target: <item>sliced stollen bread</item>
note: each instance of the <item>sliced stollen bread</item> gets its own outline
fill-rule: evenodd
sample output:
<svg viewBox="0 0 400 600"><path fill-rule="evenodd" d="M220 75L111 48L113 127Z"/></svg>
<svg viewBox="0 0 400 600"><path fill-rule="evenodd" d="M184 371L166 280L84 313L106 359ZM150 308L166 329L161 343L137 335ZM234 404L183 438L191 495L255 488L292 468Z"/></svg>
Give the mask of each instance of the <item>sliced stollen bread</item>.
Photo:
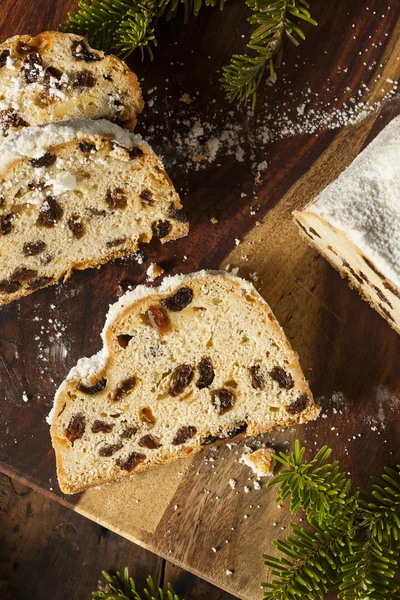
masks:
<svg viewBox="0 0 400 600"><path fill-rule="evenodd" d="M202 271L194 274L166 278L159 288L138 287L125 295L110 308L102 335L104 347L96 356L79 361L59 388L50 418L52 442L56 453L58 478L63 492L74 493L199 451L202 446L241 434L252 435L315 419L319 412L300 367L297 357L267 304L250 283L224 272Z"/></svg>
<svg viewBox="0 0 400 600"><path fill-rule="evenodd" d="M118 58L92 49L81 36L51 31L33 37L26 35L12 37L0 45L0 137L26 126L76 118L108 119L132 130L136 122L136 116L143 110L143 102L140 88L136 75Z"/></svg>
<svg viewBox="0 0 400 600"><path fill-rule="evenodd" d="M400 116L390 123L335 181L328 186L317 198L302 211L293 213L301 233L310 244L318 250L381 316L385 318L396 331L400 334Z"/></svg>
<svg viewBox="0 0 400 600"><path fill-rule="evenodd" d="M188 233L187 220L182 211L179 197L158 158L141 138L108 121L74 120L34 127L27 127L7 138L0 146L0 306L40 288L54 283L61 277L67 278L73 269L92 267L137 250L139 242L149 242L154 235L164 242L184 236Z"/></svg>

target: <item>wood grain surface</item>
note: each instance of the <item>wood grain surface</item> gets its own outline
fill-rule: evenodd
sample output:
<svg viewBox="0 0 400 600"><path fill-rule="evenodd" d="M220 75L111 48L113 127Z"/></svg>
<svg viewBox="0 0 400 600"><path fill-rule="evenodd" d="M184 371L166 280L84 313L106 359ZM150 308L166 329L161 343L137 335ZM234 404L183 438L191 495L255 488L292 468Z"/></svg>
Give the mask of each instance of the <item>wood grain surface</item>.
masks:
<svg viewBox="0 0 400 600"><path fill-rule="evenodd" d="M141 266L133 259L119 260L98 270L75 273L66 284L40 291L0 310L0 378L2 392L0 434L0 469L124 536L246 600L261 598L259 584L266 576L260 554L273 551L272 539L285 534L291 517L273 503L273 491L254 489L252 474L239 461L242 445L214 450L110 486L65 498L57 488L54 461L45 416L50 408L54 391L78 358L100 349L99 335L109 303L116 300L120 281L143 282L150 261L160 264L167 274L229 265L245 276L258 273L257 287L271 305L299 356L314 393L323 406L324 416L313 424L263 438L277 448L289 448L297 436L312 451L327 442L358 485L364 484L385 465L399 460L400 407L399 336L342 281L337 273L298 237L290 212L301 207L339 173L392 117L400 113L399 96L386 94L400 76L400 11L397 0L355 0L328 8L325 0L314 0L312 11L320 27L306 27L307 41L299 48L287 47L277 86L261 88L256 115L227 106L217 82L218 72L233 52L243 48L242 34L248 33L243 2L230 2L223 13L209 8L185 27L178 20L162 26L154 63L131 63L143 81L144 97L151 101L137 128L152 141L153 147L163 155L170 174L181 194L192 225L189 237L161 248L157 243L143 249L145 260ZM245 159L226 153L210 163L187 161L181 147L176 146L176 133L188 131L184 121L198 115L200 123L213 122L221 132L227 119L236 120ZM56 27L75 2L43 0L39 2L2 0L0 11L0 37ZM278 133L284 130L283 112L301 113L306 103L306 114L328 112L313 132L274 136L269 144L258 142L264 122L276 124ZM321 128L322 121L344 125L334 109L357 104L362 94L377 109L356 125ZM252 165L266 161L269 167L260 173ZM184 92L194 100L189 106L181 100ZM227 484L232 477L239 482L234 491ZM22 401L23 390L29 397L27 404Z"/></svg>

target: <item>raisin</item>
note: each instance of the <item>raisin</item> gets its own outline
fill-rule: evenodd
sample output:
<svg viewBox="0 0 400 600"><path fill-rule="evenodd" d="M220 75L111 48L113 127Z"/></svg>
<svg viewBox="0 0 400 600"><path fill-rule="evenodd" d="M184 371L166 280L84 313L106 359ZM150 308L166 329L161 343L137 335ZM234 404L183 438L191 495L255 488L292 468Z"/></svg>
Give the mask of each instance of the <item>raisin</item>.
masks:
<svg viewBox="0 0 400 600"><path fill-rule="evenodd" d="M265 389L265 381L263 371L260 365L253 365L253 366L249 368L249 371L251 376L252 382L252 388L257 389L261 390Z"/></svg>
<svg viewBox="0 0 400 600"><path fill-rule="evenodd" d="M84 226L80 219L81 218L77 215L72 215L70 219L69 218L67 223L69 228L73 234L74 238L79 239L84 235L85 231Z"/></svg>
<svg viewBox="0 0 400 600"><path fill-rule="evenodd" d="M120 346L125 349L128 345L133 336L131 336L127 334L122 334L117 336L117 340Z"/></svg>
<svg viewBox="0 0 400 600"><path fill-rule="evenodd" d="M221 441L225 439L230 439L235 437L246 432L247 430L247 422L239 425L233 429L228 431L227 435L218 435L214 436L210 435L202 440L201 445L207 445Z"/></svg>
<svg viewBox="0 0 400 600"><path fill-rule="evenodd" d="M101 55L95 52L91 52L87 44L86 40L82 39L72 43L71 51L73 56L78 59L83 60L86 62L91 62L103 60L102 59Z"/></svg>
<svg viewBox="0 0 400 600"><path fill-rule="evenodd" d="M280 387L289 390L294 387L294 382L292 376L288 373L282 368L278 366L276 366L270 371L269 375L278 383Z"/></svg>
<svg viewBox="0 0 400 600"><path fill-rule="evenodd" d="M145 407L140 410L139 414L141 421L150 425L154 426L156 423L156 419L153 414L150 408L149 407Z"/></svg>
<svg viewBox="0 0 400 600"><path fill-rule="evenodd" d="M99 449L98 454L103 457L110 457L116 453L116 452L122 448L122 443L116 443L118 444L113 444L104 446Z"/></svg>
<svg viewBox="0 0 400 600"><path fill-rule="evenodd" d="M99 420L95 420L93 424L91 429L93 433L97 433L99 432L106 433L110 433L113 429L115 425L114 423L107 423L103 421Z"/></svg>
<svg viewBox="0 0 400 600"><path fill-rule="evenodd" d="M185 426L178 429L178 430L172 442L173 445L179 445L184 443L195 436L197 432L197 431L196 427L192 426Z"/></svg>
<svg viewBox="0 0 400 600"><path fill-rule="evenodd" d="M127 199L124 193L124 190L120 187L118 187L113 190L108 190L106 198L106 201L109 207L114 210L117 209L122 209L126 208L127 204Z"/></svg>
<svg viewBox="0 0 400 600"><path fill-rule="evenodd" d="M153 206L155 205L155 200L151 191L147 189L144 189L140 194L140 198L144 203L148 205Z"/></svg>
<svg viewBox="0 0 400 600"><path fill-rule="evenodd" d="M167 236L170 232L172 228L172 227L169 221L164 220L160 220L158 221L153 223L152 225L152 229L153 233L158 239L162 239Z"/></svg>
<svg viewBox="0 0 400 600"><path fill-rule="evenodd" d="M321 238L321 237L316 230L310 227L309 229L310 233L319 238Z"/></svg>
<svg viewBox="0 0 400 600"><path fill-rule="evenodd" d="M3 207L5 200L4 196L0 196L0 207Z"/></svg>
<svg viewBox="0 0 400 600"><path fill-rule="evenodd" d="M296 220L296 223L309 238L313 239L312 237L305 227L300 222Z"/></svg>
<svg viewBox="0 0 400 600"><path fill-rule="evenodd" d="M120 459L117 462L118 466L123 470L130 472L134 470L136 466L142 462L147 458L144 454L134 452L129 455L127 459L124 460Z"/></svg>
<svg viewBox="0 0 400 600"><path fill-rule="evenodd" d="M21 127L29 125L25 120L20 117L16 111L12 109L7 109L0 111L0 129L4 136L11 127Z"/></svg>
<svg viewBox="0 0 400 600"><path fill-rule="evenodd" d="M309 400L307 396L303 395L289 405L286 409L289 414L294 415L299 413L303 411L307 407Z"/></svg>
<svg viewBox="0 0 400 600"><path fill-rule="evenodd" d="M97 151L96 145L93 143L87 141L83 141L79 143L79 147L81 151L85 154L86 154Z"/></svg>
<svg viewBox="0 0 400 600"><path fill-rule="evenodd" d="M373 272L374 272L383 280L385 279L383 275L382 274L369 259L364 256L363 255L363 259L364 261Z"/></svg>
<svg viewBox="0 0 400 600"><path fill-rule="evenodd" d="M69 423L66 429L66 437L73 445L75 441L82 438L85 432L86 422L85 416L81 413L78 413L71 418Z"/></svg>
<svg viewBox="0 0 400 600"><path fill-rule="evenodd" d="M35 256L43 252L46 247L46 246L45 242L41 241L36 241L38 242L25 243L23 246L23 254L26 256Z"/></svg>
<svg viewBox="0 0 400 600"><path fill-rule="evenodd" d="M122 431L121 436L121 438L126 439L131 439L133 435L137 434L138 428L134 426L129 426L131 427L127 427Z"/></svg>
<svg viewBox="0 0 400 600"><path fill-rule="evenodd" d="M84 69L75 73L72 79L72 83L73 87L84 87L89 88L94 87L96 83L96 79L94 75L88 70Z"/></svg>
<svg viewBox="0 0 400 600"><path fill-rule="evenodd" d="M10 277L11 281L16 281L23 282L31 280L37 277L37 271L35 270L23 267L14 271L12 275Z"/></svg>
<svg viewBox="0 0 400 600"><path fill-rule="evenodd" d="M165 335L171 328L171 324L168 316L166 312L162 307L156 306L150 306L147 312L148 319L150 324L157 332L161 336Z"/></svg>
<svg viewBox="0 0 400 600"><path fill-rule="evenodd" d="M242 423L233 429L228 431L228 433L226 437L230 439L231 438L235 437L238 435L245 433L247 430L247 423Z"/></svg>
<svg viewBox="0 0 400 600"><path fill-rule="evenodd" d="M181 311L185 308L192 302L193 298L193 292L191 288L186 287L182 287L173 295L162 300L162 304L169 310L175 312Z"/></svg>
<svg viewBox="0 0 400 600"><path fill-rule="evenodd" d="M40 277L42 278L35 279L29 283L29 288L32 289L37 289L41 287L45 286L50 283L53 279L52 277Z"/></svg>
<svg viewBox="0 0 400 600"><path fill-rule="evenodd" d="M183 209L178 209L175 205L174 203L171 203L169 210L169 216L177 221L181 223L187 223L188 219Z"/></svg>
<svg viewBox="0 0 400 600"><path fill-rule="evenodd" d="M137 383L137 380L135 376L133 376L120 383L118 387L115 389L114 394L112 400L115 402L119 401L130 392L134 389Z"/></svg>
<svg viewBox="0 0 400 600"><path fill-rule="evenodd" d="M11 232L13 226L12 222L14 217L13 213L10 213L10 214L3 216L0 217L0 234L2 235L6 235Z"/></svg>
<svg viewBox="0 0 400 600"><path fill-rule="evenodd" d="M396 288L390 283L386 281L383 284L385 288L386 289L387 289L394 295L399 298L400 298L400 291Z"/></svg>
<svg viewBox="0 0 400 600"><path fill-rule="evenodd" d="M143 447L150 449L157 449L161 447L162 447L162 445L158 439L150 434L147 434L140 438L139 443L140 446Z"/></svg>
<svg viewBox="0 0 400 600"><path fill-rule="evenodd" d="M63 210L54 197L48 196L41 205L39 209L39 213L38 224L48 228L54 227L61 218L63 214Z"/></svg>
<svg viewBox="0 0 400 600"><path fill-rule="evenodd" d="M52 83L52 79L57 81L58 82L61 78L63 74L62 71L57 68L52 66L48 66L45 71L44 80L45 85L49 85ZM59 84L55 84L55 85L58 89L61 87Z"/></svg>
<svg viewBox="0 0 400 600"><path fill-rule="evenodd" d="M394 319L388 310L380 303L378 303L378 306L380 309L389 320L394 321Z"/></svg>
<svg viewBox="0 0 400 600"><path fill-rule="evenodd" d="M10 50L8 49L4 49L0 54L0 68L4 67L6 65L7 59L10 55Z"/></svg>
<svg viewBox="0 0 400 600"><path fill-rule="evenodd" d="M144 154L141 148L134 146L133 148L129 150L129 157L132 161L133 160L140 157Z"/></svg>
<svg viewBox="0 0 400 600"><path fill-rule="evenodd" d="M110 248L116 247L121 245L126 241L126 237L122 237L124 238L119 238L114 240L108 241L106 244L107 247Z"/></svg>
<svg viewBox="0 0 400 600"><path fill-rule="evenodd" d="M393 306L383 293L378 287L374 285L374 289L381 301L386 303L392 310L393 308Z"/></svg>
<svg viewBox="0 0 400 600"><path fill-rule="evenodd" d="M104 210L99 210L93 207L87 208L87 210L94 216L104 217L107 216L107 212Z"/></svg>
<svg viewBox="0 0 400 600"><path fill-rule="evenodd" d="M169 395L175 397L181 394L191 382L193 378L193 367L187 364L183 364L177 367L176 367L171 377L171 380L169 388Z"/></svg>
<svg viewBox="0 0 400 600"><path fill-rule="evenodd" d="M224 414L233 408L236 398L234 392L225 388L222 388L217 390L213 391L212 396L212 402L214 406L217 410L219 415L223 415Z"/></svg>
<svg viewBox="0 0 400 600"><path fill-rule="evenodd" d="M20 41L18 44L17 48L17 52L20 54L24 55L35 52L39 49L35 46L33 46L24 42Z"/></svg>
<svg viewBox="0 0 400 600"><path fill-rule="evenodd" d="M368 278L362 271L358 271L358 274L362 280L363 281L367 283L368 284L370 283Z"/></svg>
<svg viewBox="0 0 400 600"><path fill-rule="evenodd" d="M358 275L347 261L343 260L342 259L342 263L343 267L347 268L360 285L363 285L363 279Z"/></svg>
<svg viewBox="0 0 400 600"><path fill-rule="evenodd" d="M10 293L14 293L20 289L21 285L21 283L17 281L12 282L7 280L1 280L0 283L0 290L1 292Z"/></svg>
<svg viewBox="0 0 400 600"><path fill-rule="evenodd" d="M105 388L107 384L107 379L103 378L99 380L94 384L95 385L89 386L86 385L81 382L78 384L77 389L86 394L92 395L95 394L102 392Z"/></svg>
<svg viewBox="0 0 400 600"><path fill-rule="evenodd" d="M55 154L52 154L48 152L42 156L38 158L34 158L30 160L32 167L37 168L48 167L55 163L56 158Z"/></svg>
<svg viewBox="0 0 400 600"><path fill-rule="evenodd" d="M210 386L214 379L215 375L212 362L209 356L201 359L197 366L199 373L199 377L195 385L200 389L206 388Z"/></svg>
<svg viewBox="0 0 400 600"><path fill-rule="evenodd" d="M23 62L22 68L25 76L25 80L28 84L33 83L38 81L42 64L42 59L40 55L36 53L31 53L27 55Z"/></svg>
<svg viewBox="0 0 400 600"><path fill-rule="evenodd" d="M112 83L113 80L111 75L110 74L104 75L106 74L103 74L103 78L108 81L111 81Z"/></svg>

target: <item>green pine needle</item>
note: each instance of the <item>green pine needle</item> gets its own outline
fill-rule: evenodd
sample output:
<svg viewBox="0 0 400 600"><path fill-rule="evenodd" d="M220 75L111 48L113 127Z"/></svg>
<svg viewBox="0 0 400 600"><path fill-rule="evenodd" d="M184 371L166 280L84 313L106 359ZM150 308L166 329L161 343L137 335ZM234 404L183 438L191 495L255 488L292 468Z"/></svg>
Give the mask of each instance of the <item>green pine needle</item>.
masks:
<svg viewBox="0 0 400 600"><path fill-rule="evenodd" d="M146 580L146 586L143 591L144 595L140 595L136 588L134 580L129 576L129 572L126 566L123 573L117 572L113 576L102 570L102 575L105 581L99 581L99 587L107 591L98 591L92 592L92 599L125 600L179 600L179 598L173 591L169 583L165 594L162 589L156 588L152 578L148 577Z"/></svg>
<svg viewBox="0 0 400 600"><path fill-rule="evenodd" d="M237 101L241 104L251 97L253 110L255 106L257 90L265 70L269 68L269 79L272 84L276 82L276 68L280 67L285 37L298 46L296 35L302 40L306 39L304 33L295 20L303 20L313 25L317 25L316 21L311 18L309 11L309 4L304 0L246 0L247 6L253 11L248 21L256 26L246 47L256 55L234 55L228 65L223 68L223 75L220 80L227 94L229 102Z"/></svg>

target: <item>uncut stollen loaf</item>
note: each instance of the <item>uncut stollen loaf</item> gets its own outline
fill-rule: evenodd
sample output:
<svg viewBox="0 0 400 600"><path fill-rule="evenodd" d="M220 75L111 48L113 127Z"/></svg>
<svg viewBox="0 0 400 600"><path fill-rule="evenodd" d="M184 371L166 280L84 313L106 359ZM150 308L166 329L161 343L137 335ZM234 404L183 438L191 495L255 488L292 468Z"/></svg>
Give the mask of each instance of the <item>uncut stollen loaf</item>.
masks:
<svg viewBox="0 0 400 600"><path fill-rule="evenodd" d="M69 276L72 270L92 267L137 250L139 242L148 242L154 236L165 242L187 235L188 225L177 194L159 159L141 138L106 120L88 120L78 119L33 127L27 127L7 137L0 146L0 305L4 304Z"/></svg>
<svg viewBox="0 0 400 600"><path fill-rule="evenodd" d="M118 58L92 49L81 36L50 31L33 37L26 35L14 36L0 45L0 138L24 127L62 120L77 118L108 119L130 130L134 128L137 115L142 111L143 103L140 87L136 75Z"/></svg>
<svg viewBox="0 0 400 600"><path fill-rule="evenodd" d="M252 435L315 419L319 412L300 367L298 359L267 304L250 283L225 272L203 271L189 275L166 278L158 289L140 286L125 295L110 308L102 335L104 347L97 355L80 361L57 391L50 420L52 440L56 455L58 476L62 492L73 493L197 452L205 445L241 434Z"/></svg>

